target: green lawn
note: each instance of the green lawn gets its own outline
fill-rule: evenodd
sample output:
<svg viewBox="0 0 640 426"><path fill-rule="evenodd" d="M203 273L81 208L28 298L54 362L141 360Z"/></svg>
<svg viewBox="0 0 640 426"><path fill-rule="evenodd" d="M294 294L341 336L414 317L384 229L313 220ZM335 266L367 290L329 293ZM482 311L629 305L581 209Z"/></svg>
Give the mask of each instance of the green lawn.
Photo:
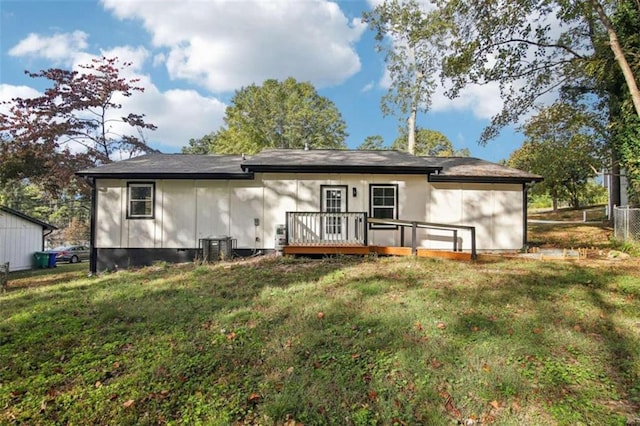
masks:
<svg viewBox="0 0 640 426"><path fill-rule="evenodd" d="M310 260L274 258L206 266L159 266L86 278L86 264L62 266L54 271L12 275L8 292L0 297L0 424L334 424L339 425L488 424L529 425L552 424L637 424L640 403L640 264L637 259L620 262L592 261L568 262L506 261L469 263L405 258Z"/></svg>

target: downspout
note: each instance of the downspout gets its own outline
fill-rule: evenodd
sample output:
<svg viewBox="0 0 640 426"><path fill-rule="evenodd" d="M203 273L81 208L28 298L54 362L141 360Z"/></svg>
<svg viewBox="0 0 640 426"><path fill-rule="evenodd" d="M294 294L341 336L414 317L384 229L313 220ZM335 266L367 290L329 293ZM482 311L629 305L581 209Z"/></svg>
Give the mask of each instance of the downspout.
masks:
<svg viewBox="0 0 640 426"><path fill-rule="evenodd" d="M97 194L95 180L95 178L86 177L86 182L91 188L91 193L90 197L91 201L90 212L90 249L89 272L89 276L97 275L97 263L96 232L96 210L97 202L96 198Z"/></svg>
<svg viewBox="0 0 640 426"><path fill-rule="evenodd" d="M41 246L43 251L45 247L45 240L47 236L51 234L54 230L55 229L48 229L49 232L45 233L42 234L42 242Z"/></svg>
<svg viewBox="0 0 640 426"><path fill-rule="evenodd" d="M528 228L527 224L528 216L528 183L523 183L523 250L526 251L528 247L527 241L528 237Z"/></svg>
<svg viewBox="0 0 640 426"><path fill-rule="evenodd" d="M528 247L528 205L528 190L535 185L536 181L527 182L523 183L523 250L526 250Z"/></svg>

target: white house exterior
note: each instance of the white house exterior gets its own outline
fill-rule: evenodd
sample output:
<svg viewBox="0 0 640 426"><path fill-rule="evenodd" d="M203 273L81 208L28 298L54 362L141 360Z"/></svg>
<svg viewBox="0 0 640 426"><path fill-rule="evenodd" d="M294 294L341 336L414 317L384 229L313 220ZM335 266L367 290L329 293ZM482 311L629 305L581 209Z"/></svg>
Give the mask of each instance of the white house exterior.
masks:
<svg viewBox="0 0 640 426"><path fill-rule="evenodd" d="M197 255L201 238L228 236L235 240L237 255L274 251L278 225L287 225L287 212L364 212L366 216L476 227L477 250L518 250L526 244L526 191L529 184L542 179L538 176L471 158L449 158L417 157L396 151L270 150L253 157L173 154L152 154L79 172L94 184L94 224L92 228L93 266L99 270L151 263L155 260L188 261ZM394 226L369 224L366 231L366 245L399 246L411 239L411 230ZM450 231L420 228L416 234L420 247L450 250L452 237ZM460 249L470 250L470 236L463 231L458 234ZM331 232L350 233L345 222L333 222ZM324 222L325 232L330 227Z"/></svg>
<svg viewBox="0 0 640 426"><path fill-rule="evenodd" d="M0 264L10 262L10 271L14 271L30 269L33 267L33 256L35 252L43 250L44 244L44 232L55 230L55 227L39 220L7 207L0 206Z"/></svg>

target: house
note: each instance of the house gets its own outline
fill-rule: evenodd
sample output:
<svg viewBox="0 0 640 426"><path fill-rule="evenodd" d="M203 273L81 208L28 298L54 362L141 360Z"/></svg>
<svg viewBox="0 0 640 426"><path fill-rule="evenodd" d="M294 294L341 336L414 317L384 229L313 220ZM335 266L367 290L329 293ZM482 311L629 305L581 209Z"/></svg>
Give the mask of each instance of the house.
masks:
<svg viewBox="0 0 640 426"><path fill-rule="evenodd" d="M10 266L10 271L15 271L29 269L33 268L33 256L36 251L42 251L44 248L44 237L57 228L51 225L8 207L0 206L0 265L9 262Z"/></svg>
<svg viewBox="0 0 640 426"><path fill-rule="evenodd" d="M471 250L473 228L477 250L519 250L526 244L526 192L530 185L541 180L539 176L473 158L418 157L397 151L302 150L268 150L251 157L230 155L150 154L77 172L89 181L93 189L92 270L148 264L156 260L177 261L193 261L208 238L233 240L233 252L239 256L271 252L278 247L278 229L286 229L287 251L295 246L319 246L401 247L410 244L429 249L452 250ZM454 229L430 224L460 226Z"/></svg>

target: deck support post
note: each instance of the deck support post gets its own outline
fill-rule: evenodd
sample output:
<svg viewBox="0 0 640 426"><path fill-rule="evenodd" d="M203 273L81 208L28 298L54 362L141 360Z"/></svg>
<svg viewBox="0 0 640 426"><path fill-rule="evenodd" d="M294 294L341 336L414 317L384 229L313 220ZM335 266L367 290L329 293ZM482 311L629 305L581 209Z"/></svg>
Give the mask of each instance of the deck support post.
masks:
<svg viewBox="0 0 640 426"><path fill-rule="evenodd" d="M412 222L412 253L413 255L417 255L417 222Z"/></svg>
<svg viewBox="0 0 640 426"><path fill-rule="evenodd" d="M458 232L457 230L453 230L453 250L454 252L458 251L458 243L457 245L458 239L458 235L457 237Z"/></svg>
<svg viewBox="0 0 640 426"><path fill-rule="evenodd" d="M476 238L476 231L475 227L471 227L470 229L471 233L471 258L473 261L477 260Z"/></svg>

